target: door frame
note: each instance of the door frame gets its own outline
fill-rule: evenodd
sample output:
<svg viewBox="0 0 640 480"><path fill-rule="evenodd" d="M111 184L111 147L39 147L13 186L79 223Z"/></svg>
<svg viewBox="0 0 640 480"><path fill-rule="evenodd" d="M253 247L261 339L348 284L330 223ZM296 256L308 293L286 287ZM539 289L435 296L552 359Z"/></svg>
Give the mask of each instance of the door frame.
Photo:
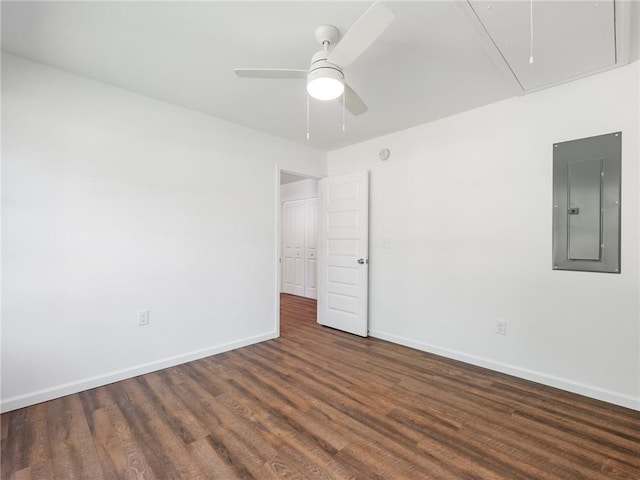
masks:
<svg viewBox="0 0 640 480"><path fill-rule="evenodd" d="M275 320L275 338L280 337L280 293L282 282L282 265L281 261L282 245L282 207L280 189L281 173L287 173L301 177L304 179L312 179L317 181L324 178L309 174L283 168L279 165L276 165L275 184L275 189L276 193L275 198L276 230L274 263L275 267L275 310L274 314Z"/></svg>

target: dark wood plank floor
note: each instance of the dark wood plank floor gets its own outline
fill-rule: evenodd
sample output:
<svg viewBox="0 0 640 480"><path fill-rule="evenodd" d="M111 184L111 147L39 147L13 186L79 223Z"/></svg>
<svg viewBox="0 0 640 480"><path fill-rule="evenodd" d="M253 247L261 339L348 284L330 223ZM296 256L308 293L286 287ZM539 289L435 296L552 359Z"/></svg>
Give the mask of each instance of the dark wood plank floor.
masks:
<svg viewBox="0 0 640 480"><path fill-rule="evenodd" d="M282 295L281 338L8 413L2 416L2 479L18 479L288 479L640 479L640 413L370 338L364 339L316 325L314 300Z"/></svg>

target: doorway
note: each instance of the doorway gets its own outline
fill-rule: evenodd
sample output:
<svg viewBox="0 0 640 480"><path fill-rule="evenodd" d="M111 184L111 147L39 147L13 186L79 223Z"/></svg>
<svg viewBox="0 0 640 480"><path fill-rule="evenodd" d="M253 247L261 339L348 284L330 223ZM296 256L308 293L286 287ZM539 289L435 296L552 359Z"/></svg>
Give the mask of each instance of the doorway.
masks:
<svg viewBox="0 0 640 480"><path fill-rule="evenodd" d="M318 179L313 177L287 171L279 170L278 220L277 224L278 234L278 329L280 333L284 316L290 324L292 318L299 318L307 323L311 317L316 321L317 271L317 211Z"/></svg>
<svg viewBox="0 0 640 480"><path fill-rule="evenodd" d="M365 337L368 335L368 206L369 176L368 170L332 176L320 181L297 174L278 170L277 201L277 267L276 334L280 336L280 305L283 292L304 297L316 297L316 321L320 324ZM306 226L312 223L314 228L296 235L288 231L296 225ZM301 240L296 247L296 238ZM312 212L307 219L307 211ZM305 189L306 184L313 188Z"/></svg>

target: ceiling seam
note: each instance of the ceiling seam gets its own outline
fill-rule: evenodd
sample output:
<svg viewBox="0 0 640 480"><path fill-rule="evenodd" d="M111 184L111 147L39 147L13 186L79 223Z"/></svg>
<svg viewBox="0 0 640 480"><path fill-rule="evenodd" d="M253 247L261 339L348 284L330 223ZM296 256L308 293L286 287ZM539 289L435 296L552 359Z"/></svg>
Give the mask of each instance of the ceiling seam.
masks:
<svg viewBox="0 0 640 480"><path fill-rule="evenodd" d="M504 56L502 52L491 35L478 15L475 9L469 0L466 2L469 6L478 24L482 29L485 32L486 36L491 42L495 50L503 61L506 66L524 93L526 90L522 84L509 63Z"/></svg>

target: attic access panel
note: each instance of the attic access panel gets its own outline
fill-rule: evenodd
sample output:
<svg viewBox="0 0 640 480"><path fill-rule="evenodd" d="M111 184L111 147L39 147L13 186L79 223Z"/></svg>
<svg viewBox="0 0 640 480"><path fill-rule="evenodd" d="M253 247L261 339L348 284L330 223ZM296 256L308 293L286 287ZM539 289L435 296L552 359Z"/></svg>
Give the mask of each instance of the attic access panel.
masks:
<svg viewBox="0 0 640 480"><path fill-rule="evenodd" d="M616 15L620 15L614 0L583 1L533 1L533 48L534 64L529 64L531 42L530 35L531 5L530 1L468 0L474 12L512 73L526 92L535 90L612 67L616 64L620 46L616 44Z"/></svg>
<svg viewBox="0 0 640 480"><path fill-rule="evenodd" d="M560 270L573 270L614 273L620 273L620 194L621 172L621 132L554 144L553 167L553 268Z"/></svg>

